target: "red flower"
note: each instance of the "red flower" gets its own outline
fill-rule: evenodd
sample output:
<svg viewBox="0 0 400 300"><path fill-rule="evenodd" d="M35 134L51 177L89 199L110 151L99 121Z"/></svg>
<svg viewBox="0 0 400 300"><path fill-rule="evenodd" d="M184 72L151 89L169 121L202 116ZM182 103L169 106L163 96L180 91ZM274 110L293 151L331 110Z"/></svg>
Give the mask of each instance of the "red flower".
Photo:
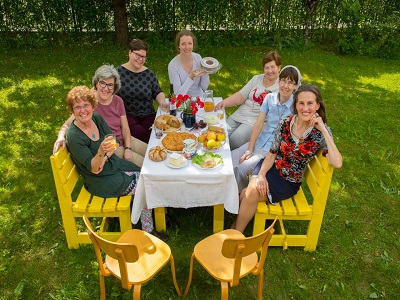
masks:
<svg viewBox="0 0 400 300"><path fill-rule="evenodd" d="M205 104L201 101L199 97L195 97L197 98L192 100L192 99L189 95L185 94L185 95L180 94L175 97L171 98L170 101L172 103L176 103L176 107L186 113L196 114L197 113L199 108L203 108Z"/></svg>

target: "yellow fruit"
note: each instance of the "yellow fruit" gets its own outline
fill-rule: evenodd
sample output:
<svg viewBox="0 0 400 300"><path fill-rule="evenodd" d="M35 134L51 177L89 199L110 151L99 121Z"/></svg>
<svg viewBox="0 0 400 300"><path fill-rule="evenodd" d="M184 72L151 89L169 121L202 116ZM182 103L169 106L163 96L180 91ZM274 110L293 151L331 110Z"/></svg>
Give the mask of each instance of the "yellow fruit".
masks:
<svg viewBox="0 0 400 300"><path fill-rule="evenodd" d="M204 143L206 139L207 138L203 135L200 135L198 138L198 142L200 143Z"/></svg>
<svg viewBox="0 0 400 300"><path fill-rule="evenodd" d="M207 148L207 145L208 141L206 139L203 144L204 147Z"/></svg>
<svg viewBox="0 0 400 300"><path fill-rule="evenodd" d="M215 143L216 143L215 147L217 148L221 146L221 142L217 140Z"/></svg>
<svg viewBox="0 0 400 300"><path fill-rule="evenodd" d="M207 144L207 148L211 149L216 147L216 141L213 139L209 139L211 140L208 140Z"/></svg>
<svg viewBox="0 0 400 300"><path fill-rule="evenodd" d="M216 134L213 132L209 132L207 135L207 140L216 140Z"/></svg>
<svg viewBox="0 0 400 300"><path fill-rule="evenodd" d="M224 133L218 133L217 136L217 140L220 141L225 141L226 138Z"/></svg>

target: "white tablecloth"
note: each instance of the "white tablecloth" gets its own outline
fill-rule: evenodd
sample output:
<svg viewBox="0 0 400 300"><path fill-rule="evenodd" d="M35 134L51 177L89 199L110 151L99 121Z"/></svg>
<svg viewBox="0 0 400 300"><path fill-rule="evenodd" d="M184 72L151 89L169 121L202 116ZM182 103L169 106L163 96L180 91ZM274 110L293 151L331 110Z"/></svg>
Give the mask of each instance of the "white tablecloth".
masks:
<svg viewBox="0 0 400 300"><path fill-rule="evenodd" d="M138 184L134 198L131 219L134 224L138 222L142 209L146 203L149 210L158 207L167 207L186 208L217 205L218 204L224 204L224 209L231 213L237 214L239 205L238 190L234 175L228 138L222 149L217 152L223 159L223 166L214 170L202 170L195 167L189 159L185 167L178 169L169 168L166 164L166 160L161 162L154 162L149 159L147 153L142 168ZM156 139L153 131L151 135L147 151L151 148L161 144L161 139ZM199 116L205 116L206 114L203 109L199 109L197 121L201 119ZM216 104L223 98L214 98ZM219 122L226 127L225 119Z"/></svg>

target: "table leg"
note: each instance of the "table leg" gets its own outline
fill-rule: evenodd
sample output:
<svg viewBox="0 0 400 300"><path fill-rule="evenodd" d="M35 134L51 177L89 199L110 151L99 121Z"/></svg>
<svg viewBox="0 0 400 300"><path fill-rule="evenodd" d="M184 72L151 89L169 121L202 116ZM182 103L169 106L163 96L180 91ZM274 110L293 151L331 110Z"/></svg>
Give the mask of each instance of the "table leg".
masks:
<svg viewBox="0 0 400 300"><path fill-rule="evenodd" d="M214 205L214 215L213 228L213 232L215 233L223 230L224 228L224 204Z"/></svg>
<svg viewBox="0 0 400 300"><path fill-rule="evenodd" d="M162 232L166 232L166 227L165 212L165 208L163 207L157 207L159 208L154 208L155 222L155 227L157 231Z"/></svg>

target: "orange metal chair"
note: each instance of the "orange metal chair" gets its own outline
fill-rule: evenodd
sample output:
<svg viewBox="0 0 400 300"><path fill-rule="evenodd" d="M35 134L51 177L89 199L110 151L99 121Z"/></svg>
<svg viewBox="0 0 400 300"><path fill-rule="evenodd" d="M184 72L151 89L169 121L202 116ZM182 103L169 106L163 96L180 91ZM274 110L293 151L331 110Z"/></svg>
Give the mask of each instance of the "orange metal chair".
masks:
<svg viewBox="0 0 400 300"><path fill-rule="evenodd" d="M221 282L221 299L228 299L228 282L233 287L238 285L241 278L249 274L258 275L258 299L262 299L262 295L264 272L263 268L268 248L269 242L274 232L274 227L277 217L276 217L272 224L264 231L258 235L246 238L242 233L236 230L232 229L225 230L214 234L197 243L191 258L189 276L188 282L183 296L187 295L192 281L194 258L200 263L210 275ZM261 253L258 258L257 252L261 247Z"/></svg>
<svg viewBox="0 0 400 300"><path fill-rule="evenodd" d="M104 277L112 275L121 280L122 287L128 290L134 285L133 295L133 299L140 300L140 295L141 285L149 280L155 275L170 261L173 282L178 296L182 296L176 280L174 261L170 247L163 241L141 230L133 229L127 231L121 235L117 242L113 242L106 240L95 233L87 216L83 216L84 221L88 229L88 233L94 247L99 266L100 288L100 299L105 299L105 288ZM105 260L102 259L101 250L106 254Z"/></svg>

